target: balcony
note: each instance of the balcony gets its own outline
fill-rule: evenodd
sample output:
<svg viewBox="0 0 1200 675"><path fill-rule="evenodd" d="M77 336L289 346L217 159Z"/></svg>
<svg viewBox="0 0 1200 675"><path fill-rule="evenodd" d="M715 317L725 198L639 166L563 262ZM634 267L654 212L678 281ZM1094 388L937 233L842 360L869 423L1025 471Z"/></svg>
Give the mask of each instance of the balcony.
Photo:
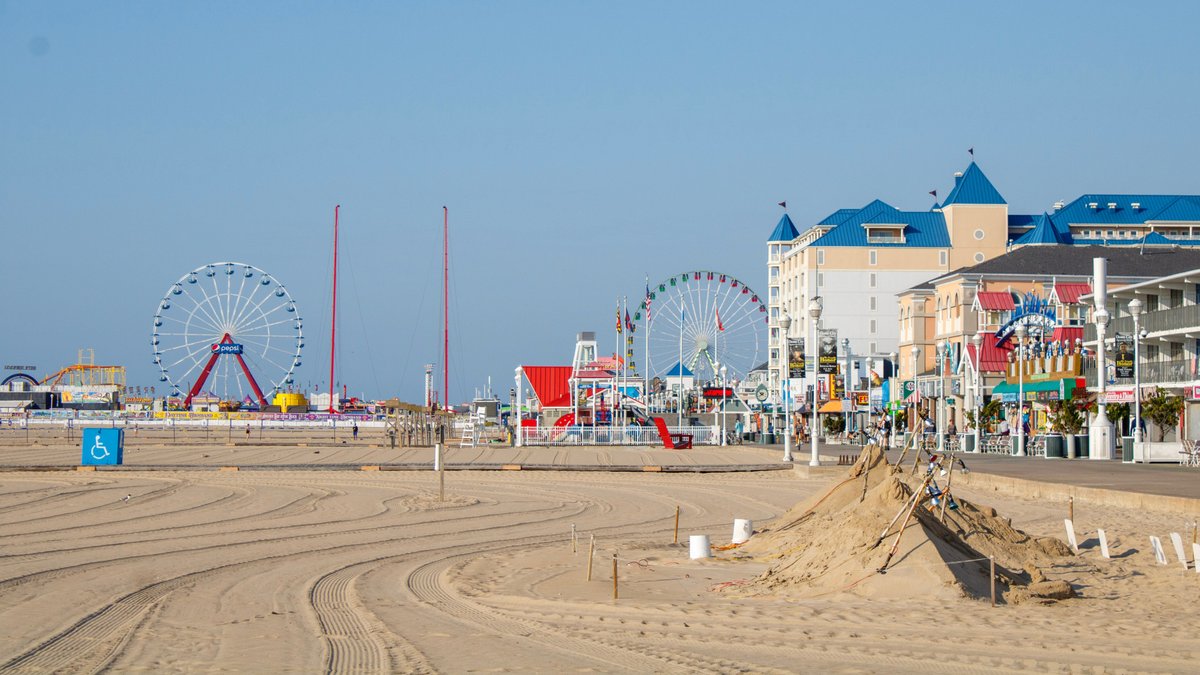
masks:
<svg viewBox="0 0 1200 675"><path fill-rule="evenodd" d="M1194 330L1200 331L1200 305L1188 305L1181 307L1147 312L1140 317L1140 327L1151 333L1164 332L1180 332ZM1112 320L1106 331L1106 335L1110 336L1115 333L1133 333L1133 318L1128 316ZM1096 339L1096 331L1094 323L1089 323L1085 326L1083 341L1093 343Z"/></svg>
<svg viewBox="0 0 1200 675"><path fill-rule="evenodd" d="M1141 374L1140 379L1142 386L1182 384L1187 383L1200 379L1195 358L1147 362L1141 364ZM1083 376L1087 378L1087 387L1097 387L1096 372L1096 363L1094 358L1086 358L1083 369ZM1132 378L1116 378L1115 385L1126 385L1131 386L1135 383ZM1110 359L1107 363L1110 373L1113 366Z"/></svg>

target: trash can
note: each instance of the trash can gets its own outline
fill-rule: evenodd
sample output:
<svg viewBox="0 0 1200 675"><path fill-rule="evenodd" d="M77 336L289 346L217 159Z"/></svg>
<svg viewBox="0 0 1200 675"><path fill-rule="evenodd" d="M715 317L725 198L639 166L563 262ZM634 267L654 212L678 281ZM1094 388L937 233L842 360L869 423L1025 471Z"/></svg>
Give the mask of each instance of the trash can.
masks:
<svg viewBox="0 0 1200 675"><path fill-rule="evenodd" d="M975 443L975 439L974 434L968 434L963 437L963 447L965 452L970 453L976 452Z"/></svg>
<svg viewBox="0 0 1200 675"><path fill-rule="evenodd" d="M1050 458L1062 458L1065 456L1064 451L1064 439L1062 435L1056 434L1049 434L1044 437L1045 441L1045 457Z"/></svg>
<svg viewBox="0 0 1200 675"><path fill-rule="evenodd" d="M1084 459L1088 459L1090 455L1089 453L1090 437L1084 434L1077 434L1075 437L1077 452L1077 458Z"/></svg>
<svg viewBox="0 0 1200 675"><path fill-rule="evenodd" d="M1133 457L1134 439L1130 436L1122 437L1122 444L1121 461L1126 462L1133 462Z"/></svg>

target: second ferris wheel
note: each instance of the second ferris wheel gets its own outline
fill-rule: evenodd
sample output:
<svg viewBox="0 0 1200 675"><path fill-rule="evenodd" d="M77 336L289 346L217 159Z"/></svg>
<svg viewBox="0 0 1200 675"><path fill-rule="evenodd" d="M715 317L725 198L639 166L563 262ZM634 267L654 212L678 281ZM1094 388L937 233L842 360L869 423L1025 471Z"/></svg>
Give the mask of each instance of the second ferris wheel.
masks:
<svg viewBox="0 0 1200 675"><path fill-rule="evenodd" d="M647 287L647 292L633 319L645 337L647 377L663 377L677 372L676 363L682 363L685 376L692 375L699 382L717 380L717 369L724 365L728 379L742 380L764 359L765 331L769 314L761 299L748 285L729 275L707 270L675 275Z"/></svg>

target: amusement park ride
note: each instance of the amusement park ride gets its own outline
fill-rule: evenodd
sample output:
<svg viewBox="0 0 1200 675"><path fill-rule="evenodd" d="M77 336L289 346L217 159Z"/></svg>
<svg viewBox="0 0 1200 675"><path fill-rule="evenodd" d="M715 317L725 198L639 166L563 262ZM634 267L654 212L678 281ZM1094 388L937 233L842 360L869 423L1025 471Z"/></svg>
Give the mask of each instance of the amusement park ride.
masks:
<svg viewBox="0 0 1200 675"><path fill-rule="evenodd" d="M293 383L294 369L301 365L301 351L304 346L302 321L294 301L283 284L259 268L239 262L216 262L198 268L184 275L168 288L155 313L151 341L155 363L160 369L160 381L168 384L175 396L183 395L183 385L196 377L186 393L185 408L209 385L209 391L224 401L241 400L251 393L262 408L270 404L259 382L262 377L272 396Z"/></svg>

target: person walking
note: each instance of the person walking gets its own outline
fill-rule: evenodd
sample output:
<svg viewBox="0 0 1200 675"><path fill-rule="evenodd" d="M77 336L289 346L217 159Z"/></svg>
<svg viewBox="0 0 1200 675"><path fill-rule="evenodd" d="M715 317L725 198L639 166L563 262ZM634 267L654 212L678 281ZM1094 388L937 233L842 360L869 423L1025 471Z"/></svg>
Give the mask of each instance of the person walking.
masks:
<svg viewBox="0 0 1200 675"><path fill-rule="evenodd" d="M356 422L352 422L352 436L355 441L358 439L359 429Z"/></svg>

